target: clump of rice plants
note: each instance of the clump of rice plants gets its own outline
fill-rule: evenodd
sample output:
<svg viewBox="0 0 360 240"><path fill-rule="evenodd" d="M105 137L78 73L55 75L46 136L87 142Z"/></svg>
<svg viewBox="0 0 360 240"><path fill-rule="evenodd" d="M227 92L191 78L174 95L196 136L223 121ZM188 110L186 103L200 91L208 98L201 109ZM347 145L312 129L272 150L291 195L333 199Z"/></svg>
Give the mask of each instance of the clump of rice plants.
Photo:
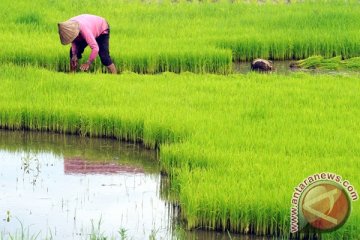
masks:
<svg viewBox="0 0 360 240"><path fill-rule="evenodd" d="M342 62L342 67L346 69L350 69L359 70L360 68L360 57L353 57L355 58L346 59L343 61Z"/></svg>
<svg viewBox="0 0 360 240"><path fill-rule="evenodd" d="M335 57L327 59L321 56L313 56L302 60L300 60L292 64L293 67L295 67L307 69L317 69L336 70L356 70L360 69L360 58L358 57L351 58L343 60L340 56Z"/></svg>

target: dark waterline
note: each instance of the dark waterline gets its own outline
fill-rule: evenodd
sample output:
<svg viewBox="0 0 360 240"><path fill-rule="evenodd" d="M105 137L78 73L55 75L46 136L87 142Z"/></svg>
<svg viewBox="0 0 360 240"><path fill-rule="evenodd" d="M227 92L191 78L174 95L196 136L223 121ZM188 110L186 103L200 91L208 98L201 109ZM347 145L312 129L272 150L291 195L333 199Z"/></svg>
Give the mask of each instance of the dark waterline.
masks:
<svg viewBox="0 0 360 240"><path fill-rule="evenodd" d="M124 230L128 239L147 239L151 236L157 239L239 239L243 240L256 239L269 239L234 234L200 230L185 231L178 218L178 208L167 201L167 191L169 187L168 179L160 174L159 163L157 152L144 149L138 145L125 143L114 140L104 139L96 139L56 134L29 132L14 132L0 130L0 137L0 222L0 239L8 239L9 234L19 237L22 233L21 224L30 237L39 233L38 239L89 239L90 234L94 232L113 239L120 239L119 230ZM97 229L100 222L100 230Z"/></svg>

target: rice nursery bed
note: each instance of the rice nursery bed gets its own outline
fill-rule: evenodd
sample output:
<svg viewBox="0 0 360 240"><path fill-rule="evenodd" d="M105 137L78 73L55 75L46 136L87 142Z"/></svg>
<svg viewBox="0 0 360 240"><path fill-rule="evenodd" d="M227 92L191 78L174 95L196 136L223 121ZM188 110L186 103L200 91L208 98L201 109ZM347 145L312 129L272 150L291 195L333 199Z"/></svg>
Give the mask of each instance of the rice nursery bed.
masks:
<svg viewBox="0 0 360 240"><path fill-rule="evenodd" d="M263 235L270 234L289 238L290 200L295 186L306 177L317 172L335 172L349 179L355 187L360 185L358 170L360 166L360 140L358 120L360 116L360 83L357 76L333 76L296 73L286 76L274 74L268 75L252 73L244 75L198 75L190 73L175 74L141 75L130 73L115 76L100 74L64 74L34 67L20 67L9 64L0 66L0 127L10 129L26 129L108 137L141 142L150 148L160 147L160 161L162 170L171 175L171 194L181 207L181 215L189 229L197 227ZM354 203L350 218L345 226L333 233L323 234L322 239L357 239L359 233L360 213L359 204Z"/></svg>
<svg viewBox="0 0 360 240"><path fill-rule="evenodd" d="M178 72L190 71L203 73L208 72L224 74L232 72L232 61L247 61L258 57L276 60L302 59L315 55L320 55L327 58L338 56L345 58L360 56L360 37L358 33L360 6L359 1L327 0L311 1L294 1L290 4L285 1L251 1L241 0L229 2L221 0L213 2L201 1L126 1L108 0L99 2L95 1L77 3L70 0L59 1L41 0L34 2L22 0L16 2L3 0L0 4L2 20L0 24L2 48L0 55L0 63L11 62L18 65L31 64L62 71L68 70L68 47L62 47L57 32L57 23L82 13L90 13L103 16L109 21L111 32L110 49L112 57L121 71L130 71L142 73L155 73L167 71ZM94 67L94 71L101 71L99 60ZM87 51L85 57L89 56Z"/></svg>

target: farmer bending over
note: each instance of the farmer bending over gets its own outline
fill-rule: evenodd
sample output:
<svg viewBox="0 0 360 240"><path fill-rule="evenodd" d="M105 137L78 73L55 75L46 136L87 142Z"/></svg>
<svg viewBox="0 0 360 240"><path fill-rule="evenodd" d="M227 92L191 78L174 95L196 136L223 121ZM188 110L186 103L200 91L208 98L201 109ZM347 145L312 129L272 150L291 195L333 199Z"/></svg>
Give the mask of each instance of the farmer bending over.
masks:
<svg viewBox="0 0 360 240"><path fill-rule="evenodd" d="M78 66L78 59L81 59L82 55L86 46L89 45L91 49L91 53L88 61L80 66L81 71L88 71L92 63L99 54L102 63L112 74L116 74L117 72L116 68L111 59L109 53L109 41L110 29L108 24L104 18L94 15L84 14L82 15L76 16L64 22L58 24L60 39L62 44L65 45L72 43L70 50L70 68L72 72L75 72Z"/></svg>

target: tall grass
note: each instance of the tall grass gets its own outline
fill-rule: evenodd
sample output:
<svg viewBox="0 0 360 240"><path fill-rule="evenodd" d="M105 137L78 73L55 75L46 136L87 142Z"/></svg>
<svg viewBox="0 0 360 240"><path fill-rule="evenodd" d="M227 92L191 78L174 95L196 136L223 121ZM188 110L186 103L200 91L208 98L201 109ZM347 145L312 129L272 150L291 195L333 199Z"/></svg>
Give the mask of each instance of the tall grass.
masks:
<svg viewBox="0 0 360 240"><path fill-rule="evenodd" d="M252 234L289 236L289 208L294 186L308 175L323 171L335 172L350 180L357 189L360 185L359 170L360 142L358 120L360 116L359 94L360 84L357 76L337 76L294 74L289 76L252 74L222 76L166 73L158 75L140 75L129 73L116 76L93 74L68 75L30 67L23 68L10 65L0 66L0 127L12 129L30 129L42 131L54 131L92 136L105 136L143 142L150 147L160 146L160 158L162 169L171 175L171 190L176 192L181 209L181 215L189 229L199 227ZM348 223L336 232L322 235L322 239L354 239L358 236L360 219L359 205L355 201Z"/></svg>
<svg viewBox="0 0 360 240"><path fill-rule="evenodd" d="M36 65L55 70L68 71L68 47L61 46L57 31L57 22L66 20L74 15L89 13L100 15L106 18L110 24L111 30L110 50L113 58L121 71L132 71L142 73L155 73L167 71L178 72L190 71L195 72L210 72L224 74L231 73L232 61L244 61L260 57L279 60L290 59L302 59L314 55L320 55L326 58L337 56L344 58L360 56L360 37L358 33L360 6L358 1L335 0L331 1L293 1L289 4L283 4L287 1L266 1L260 4L255 1L217 1L213 2L201 1L121 1L109 0L100 2L92 1L80 4L70 0L58 1L41 0L33 2L22 0L16 2L5 0L0 3L2 20L0 24L2 48L0 55L0 63L12 62L18 65ZM99 60L95 65L95 71L101 71ZM88 57L88 50L83 58Z"/></svg>

